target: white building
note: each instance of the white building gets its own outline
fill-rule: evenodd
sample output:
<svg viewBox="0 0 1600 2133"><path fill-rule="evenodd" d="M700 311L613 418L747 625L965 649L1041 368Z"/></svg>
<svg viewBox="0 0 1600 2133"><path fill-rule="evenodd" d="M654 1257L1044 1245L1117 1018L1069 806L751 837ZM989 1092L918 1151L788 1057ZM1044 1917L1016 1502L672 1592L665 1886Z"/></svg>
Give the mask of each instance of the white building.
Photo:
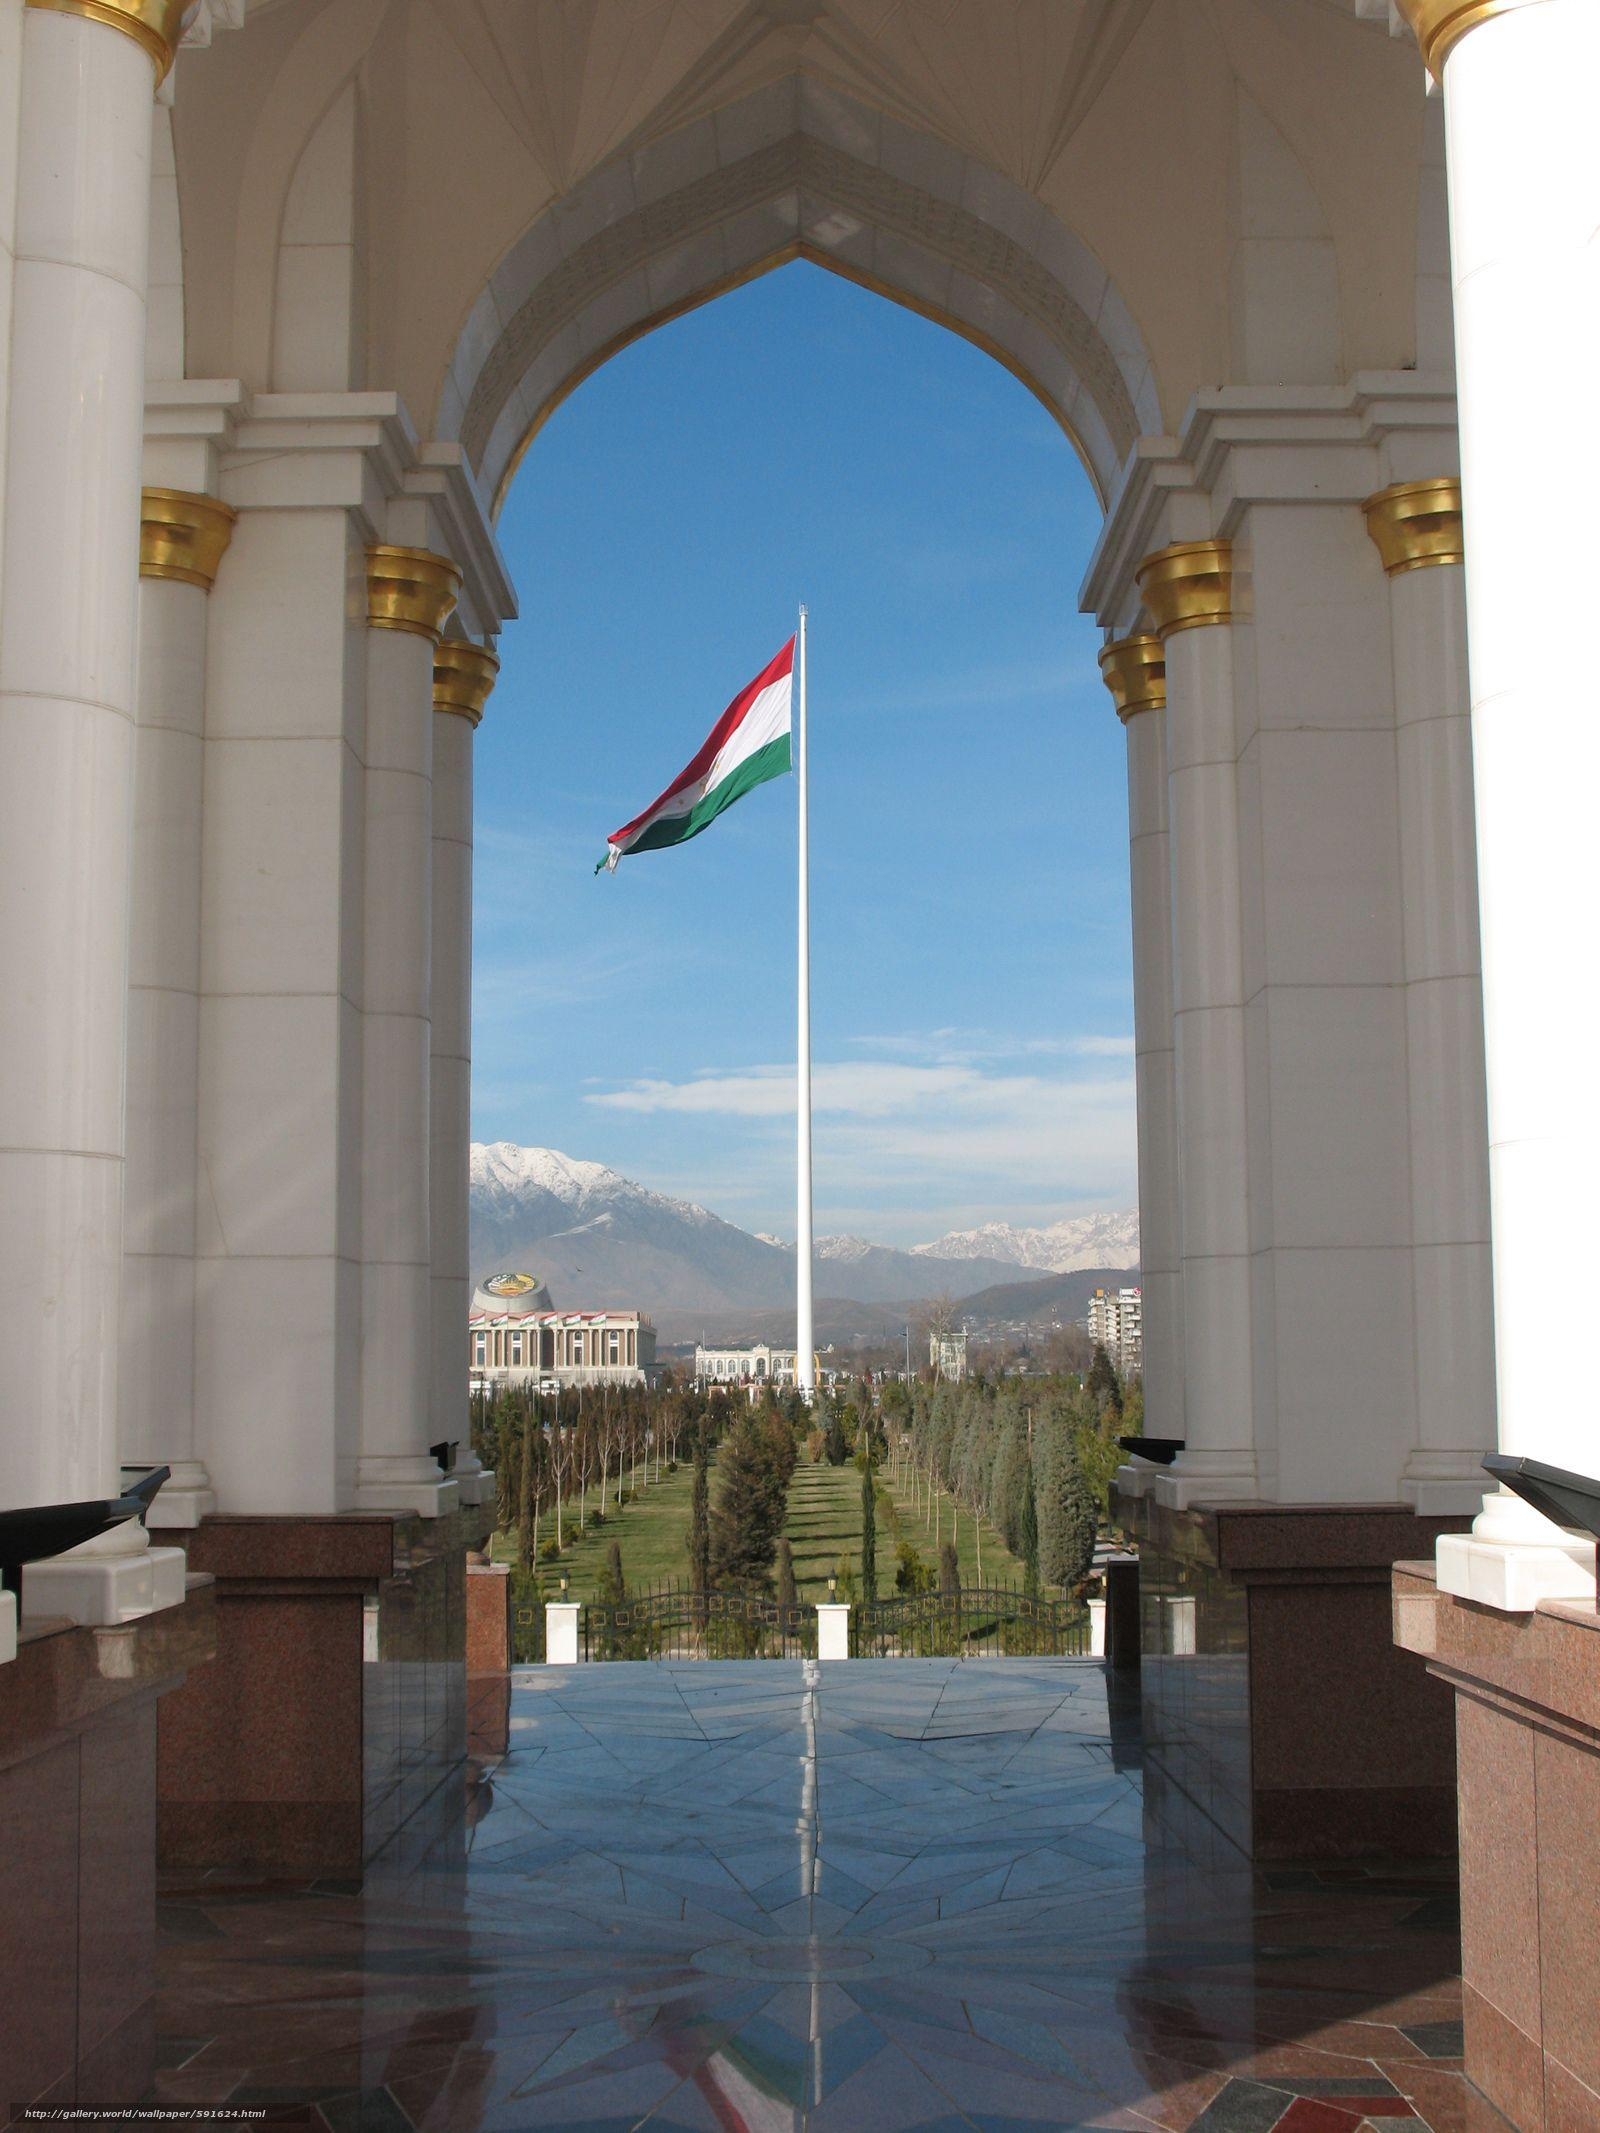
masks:
<svg viewBox="0 0 1600 2133"><path fill-rule="evenodd" d="M1090 1338L1104 1348L1121 1376L1127 1377L1142 1372L1142 1293L1139 1287L1124 1287L1114 1291L1097 1287L1090 1301L1086 1323Z"/></svg>
<svg viewBox="0 0 1600 2133"><path fill-rule="evenodd" d="M714 1384L773 1385L793 1385L796 1377L796 1350L758 1344L745 1348L696 1346L695 1375L699 1381Z"/></svg>
<svg viewBox="0 0 1600 2133"><path fill-rule="evenodd" d="M470 1380L474 1391L509 1385L533 1385L542 1391L557 1391L567 1386L644 1385L654 1378L656 1337L652 1322L637 1309L559 1310L552 1306L547 1289L530 1273L511 1273L492 1276L475 1291L468 1323Z"/></svg>
<svg viewBox="0 0 1600 2133"><path fill-rule="evenodd" d="M967 1347L969 1335L965 1332L930 1332L929 1362L939 1379L945 1382L958 1384L964 1382L967 1372Z"/></svg>

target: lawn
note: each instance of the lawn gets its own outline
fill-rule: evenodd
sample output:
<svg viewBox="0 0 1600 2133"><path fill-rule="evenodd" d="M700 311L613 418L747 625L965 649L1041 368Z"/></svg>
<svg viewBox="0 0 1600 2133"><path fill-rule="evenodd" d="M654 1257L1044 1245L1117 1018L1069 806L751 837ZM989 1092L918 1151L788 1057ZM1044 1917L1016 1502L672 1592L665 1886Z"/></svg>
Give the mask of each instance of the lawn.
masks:
<svg viewBox="0 0 1600 2133"><path fill-rule="evenodd" d="M837 1469L825 1464L813 1465L803 1449L790 1485L784 1534L792 1545L799 1599L816 1603L827 1599L826 1580L844 1551L858 1568L861 1542L860 1473L852 1463ZM878 1541L879 1580L883 1585L884 1537L880 1530Z"/></svg>
<svg viewBox="0 0 1600 2133"><path fill-rule="evenodd" d="M592 1599L604 1570L611 1540L620 1543L624 1574L630 1588L674 1580L687 1582L689 1571L687 1546L693 1471L687 1459L619 1510L612 1504L603 1525L592 1525L581 1540L568 1542L559 1558L539 1565L548 1597L555 1597L559 1575L567 1571L573 1601ZM495 1536L493 1554L496 1561L515 1561L516 1533L503 1531ZM555 1516L549 1510L540 1518L540 1544L555 1534ZM576 1518L576 1502L563 1509L563 1524L569 1534ZM714 1500L716 1487L715 1460L713 1456L711 1482ZM592 1487L588 1497L592 1508L596 1492Z"/></svg>

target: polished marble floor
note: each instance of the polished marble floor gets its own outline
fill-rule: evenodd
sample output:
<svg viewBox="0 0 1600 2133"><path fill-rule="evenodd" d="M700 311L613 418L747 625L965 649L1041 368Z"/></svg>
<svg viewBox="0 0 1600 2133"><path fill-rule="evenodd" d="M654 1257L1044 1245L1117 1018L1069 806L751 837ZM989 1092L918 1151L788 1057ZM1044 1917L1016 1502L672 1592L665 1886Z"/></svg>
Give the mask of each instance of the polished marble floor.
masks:
<svg viewBox="0 0 1600 2133"><path fill-rule="evenodd" d="M1395 2119L1447 2133L1503 2127L1462 2080L1451 1883L1436 1868L1254 1873L1156 1840L1145 1830L1136 1718L1093 1663L902 1660L816 1667L787 1662L537 1668L474 1685L476 1719L490 1752L429 1834L352 1885L257 1886L217 1877L170 1878L163 1897L160 2105L246 2110L333 2133L516 2129L851 2133L1099 2127L1212 2133L1383 2133Z"/></svg>

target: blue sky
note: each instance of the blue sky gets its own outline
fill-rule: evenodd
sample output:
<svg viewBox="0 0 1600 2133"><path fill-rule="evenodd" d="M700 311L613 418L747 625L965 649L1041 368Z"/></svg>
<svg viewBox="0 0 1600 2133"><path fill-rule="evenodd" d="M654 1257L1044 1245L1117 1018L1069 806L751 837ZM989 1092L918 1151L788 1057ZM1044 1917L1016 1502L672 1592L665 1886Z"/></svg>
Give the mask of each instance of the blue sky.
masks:
<svg viewBox="0 0 1600 2133"><path fill-rule="evenodd" d="M473 1136L549 1145L704 1204L745 1227L793 1236L794 785L767 784L691 844L592 875L609 831L652 799L687 761L725 704L790 634L798 599L809 603L817 1227L909 1244L992 1217L1028 1223L1135 1202L1124 740L1095 669L1096 631L1074 609L1099 510L1074 453L1047 413L1001 365L952 334L818 268L794 263L651 334L612 360L556 411L526 455L499 524L523 611L501 640L503 671L477 739Z"/></svg>

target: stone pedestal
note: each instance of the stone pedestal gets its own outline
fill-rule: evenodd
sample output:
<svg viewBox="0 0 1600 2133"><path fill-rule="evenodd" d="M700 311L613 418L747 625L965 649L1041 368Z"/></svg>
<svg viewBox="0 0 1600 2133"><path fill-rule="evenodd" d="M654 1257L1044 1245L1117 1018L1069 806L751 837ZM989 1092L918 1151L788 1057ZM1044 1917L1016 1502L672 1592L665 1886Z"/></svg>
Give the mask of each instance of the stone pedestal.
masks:
<svg viewBox="0 0 1600 2133"><path fill-rule="evenodd" d="M196 1578L183 1603L119 1627L90 1629L61 1620L26 1623L13 1661L0 1668L0 2024L0 2125L29 2106L115 2110L146 2093L154 2072L155 1843L157 1702L213 1651L213 1595L208 1581Z"/></svg>
<svg viewBox="0 0 1600 2133"><path fill-rule="evenodd" d="M163 1707L160 1729L159 1841L162 1864L299 1873L357 1872L458 1769L466 1753L466 1552L484 1542L486 1513L473 1510L430 1520L372 1512L314 1519L212 1516L184 1537L192 1566L212 1573L217 1591L217 1656Z"/></svg>
<svg viewBox="0 0 1600 2133"><path fill-rule="evenodd" d="M1113 1499L1140 1552L1142 1692L1150 1806L1159 1818L1208 1837L1214 1830L1239 1852L1261 1860L1450 1854L1455 1844L1453 1750L1450 1701L1417 1659L1392 1644L1389 1598L1392 1565L1468 1521L1418 1516L1409 1507L1240 1505L1174 1510L1150 1497L1124 1498Z"/></svg>
<svg viewBox="0 0 1600 2133"><path fill-rule="evenodd" d="M1393 1578L1394 1638L1454 1697L1461 1843L1462 1953L1466 2072L1522 2133L1562 2133L1600 2126L1600 1699L1600 1611L1583 1603L1545 1602L1527 1614L1505 1614L1439 1591L1433 1563L1397 1563Z"/></svg>
<svg viewBox="0 0 1600 2133"><path fill-rule="evenodd" d="M510 1565L468 1561L466 1568L466 1665L469 1676L508 1671L512 1661Z"/></svg>

